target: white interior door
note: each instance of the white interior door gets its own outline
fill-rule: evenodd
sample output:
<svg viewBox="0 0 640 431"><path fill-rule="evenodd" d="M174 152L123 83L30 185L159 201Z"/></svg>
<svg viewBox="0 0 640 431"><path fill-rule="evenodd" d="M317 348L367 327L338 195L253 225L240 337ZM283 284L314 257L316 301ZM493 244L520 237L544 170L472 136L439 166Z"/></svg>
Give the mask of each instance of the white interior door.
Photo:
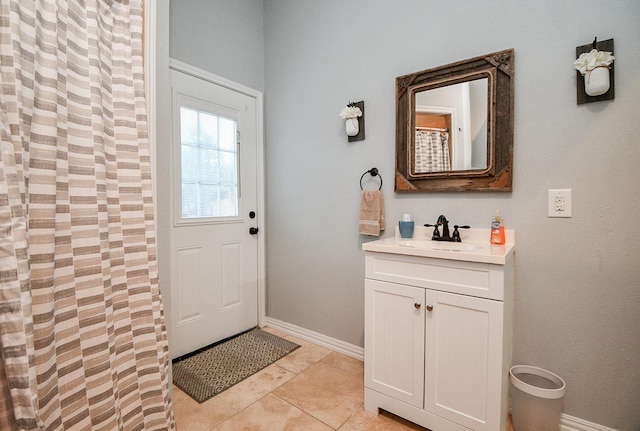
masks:
<svg viewBox="0 0 640 431"><path fill-rule="evenodd" d="M256 98L177 70L171 70L173 131L173 172L171 252L171 323L170 334L171 358L178 357L255 326L258 322L258 205L257 166L258 133Z"/></svg>

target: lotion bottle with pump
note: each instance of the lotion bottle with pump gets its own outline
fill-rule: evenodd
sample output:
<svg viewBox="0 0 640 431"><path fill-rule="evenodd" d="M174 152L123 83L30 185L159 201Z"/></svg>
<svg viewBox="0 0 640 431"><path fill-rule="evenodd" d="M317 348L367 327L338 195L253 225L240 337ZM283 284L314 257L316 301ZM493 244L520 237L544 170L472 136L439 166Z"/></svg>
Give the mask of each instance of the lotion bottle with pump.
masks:
<svg viewBox="0 0 640 431"><path fill-rule="evenodd" d="M505 234L504 227L502 224L502 220L500 216L500 212L497 208L496 214L491 224L490 241L491 244L501 245L505 244Z"/></svg>

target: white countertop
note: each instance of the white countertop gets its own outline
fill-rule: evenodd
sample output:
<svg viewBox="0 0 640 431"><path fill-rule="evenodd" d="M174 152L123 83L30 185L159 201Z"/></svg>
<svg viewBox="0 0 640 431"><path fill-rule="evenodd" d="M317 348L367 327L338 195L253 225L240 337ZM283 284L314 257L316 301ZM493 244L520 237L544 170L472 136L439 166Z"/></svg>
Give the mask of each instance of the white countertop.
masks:
<svg viewBox="0 0 640 431"><path fill-rule="evenodd" d="M513 230L505 229L506 243L502 245L495 245L490 243L490 229L460 229L461 243L442 241L434 241L430 239L434 228L419 226L414 227L414 238L406 239L400 237L396 226L396 237L371 241L363 244L362 249L367 251L436 258L462 261L479 262L504 265L512 256L515 250L515 234ZM454 227L450 226L450 234Z"/></svg>

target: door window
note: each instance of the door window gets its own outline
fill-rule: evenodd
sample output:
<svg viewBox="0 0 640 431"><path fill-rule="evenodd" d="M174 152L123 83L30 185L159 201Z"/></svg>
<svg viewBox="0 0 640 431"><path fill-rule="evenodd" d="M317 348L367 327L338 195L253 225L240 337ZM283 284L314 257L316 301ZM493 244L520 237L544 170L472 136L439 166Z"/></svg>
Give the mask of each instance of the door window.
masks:
<svg viewBox="0 0 640 431"><path fill-rule="evenodd" d="M180 105L180 155L181 185L180 218L185 221L203 219L238 217L239 171L237 128L237 121L214 112Z"/></svg>

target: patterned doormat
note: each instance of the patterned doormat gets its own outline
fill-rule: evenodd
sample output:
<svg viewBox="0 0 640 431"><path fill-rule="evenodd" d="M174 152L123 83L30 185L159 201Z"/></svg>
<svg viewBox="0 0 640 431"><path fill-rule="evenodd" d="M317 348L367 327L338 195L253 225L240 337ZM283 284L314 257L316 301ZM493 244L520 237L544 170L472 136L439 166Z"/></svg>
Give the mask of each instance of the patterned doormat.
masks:
<svg viewBox="0 0 640 431"><path fill-rule="evenodd" d="M279 359L297 349L299 345L267 332L255 328L186 358L176 360L173 364L173 383L199 403L203 402L259 371Z"/></svg>

